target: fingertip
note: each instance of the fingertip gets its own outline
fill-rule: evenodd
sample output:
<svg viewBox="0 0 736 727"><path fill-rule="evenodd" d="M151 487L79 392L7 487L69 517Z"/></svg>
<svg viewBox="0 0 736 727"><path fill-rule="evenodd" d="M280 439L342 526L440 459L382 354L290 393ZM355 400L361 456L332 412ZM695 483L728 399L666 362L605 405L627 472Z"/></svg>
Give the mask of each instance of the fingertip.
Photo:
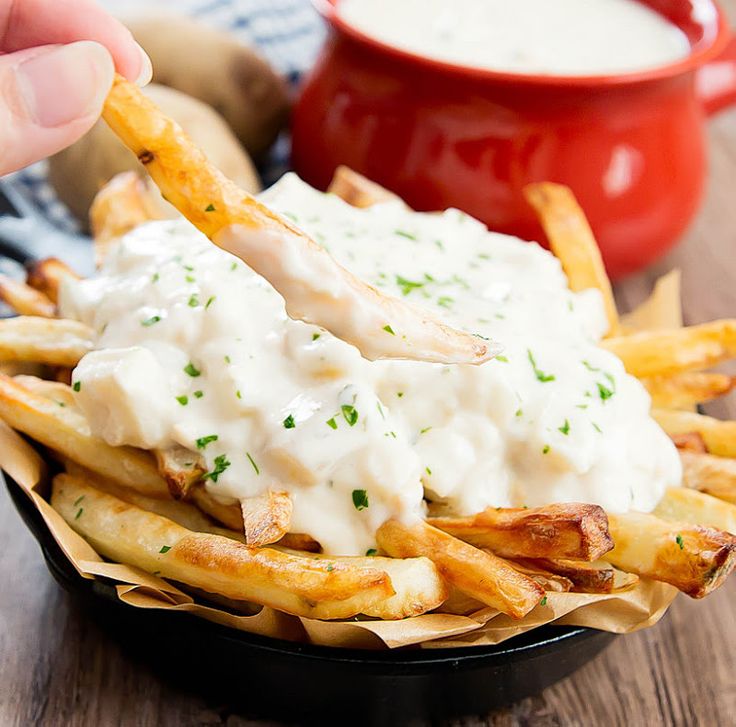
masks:
<svg viewBox="0 0 736 727"><path fill-rule="evenodd" d="M140 56L140 69L138 75L135 79L128 79L133 81L140 87L146 86L152 80L153 72L152 61L141 45L134 41Z"/></svg>

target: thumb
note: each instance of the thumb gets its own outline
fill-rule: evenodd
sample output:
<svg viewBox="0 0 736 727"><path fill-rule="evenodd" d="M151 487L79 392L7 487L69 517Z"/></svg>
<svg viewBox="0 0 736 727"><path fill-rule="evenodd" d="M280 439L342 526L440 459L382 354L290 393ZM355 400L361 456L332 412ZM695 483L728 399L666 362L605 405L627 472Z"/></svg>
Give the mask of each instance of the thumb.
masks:
<svg viewBox="0 0 736 727"><path fill-rule="evenodd" d="M71 144L89 130L99 116L114 75L113 61L108 51L100 44L90 41L82 41L64 45L45 46L0 56L0 175L13 171L52 154Z"/></svg>

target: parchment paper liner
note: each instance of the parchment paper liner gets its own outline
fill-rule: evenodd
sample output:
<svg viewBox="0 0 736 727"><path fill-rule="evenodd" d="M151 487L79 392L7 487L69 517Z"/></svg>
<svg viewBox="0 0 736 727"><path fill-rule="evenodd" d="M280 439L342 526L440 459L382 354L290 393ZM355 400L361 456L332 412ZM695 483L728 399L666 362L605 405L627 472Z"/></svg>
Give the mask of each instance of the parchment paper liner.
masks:
<svg viewBox="0 0 736 727"><path fill-rule="evenodd" d="M418 645L424 648L439 648L497 644L518 634L548 623L587 626L615 633L629 633L655 624L664 614L678 592L672 586L644 579L626 591L601 595L570 593L548 593L545 606L538 606L522 620L515 620L481 604L467 601L462 613L434 613L397 621L364 621L326 622L293 616L265 607L254 615L237 615L222 608L204 604L167 581L126 565L105 562L83 538L73 531L45 499L48 488L45 463L37 451L19 435L0 422L0 469L5 471L24 489L47 524L54 538L81 576L87 578L104 577L116 582L118 597L132 607L187 612L208 620L250 633L329 646L374 649Z"/></svg>

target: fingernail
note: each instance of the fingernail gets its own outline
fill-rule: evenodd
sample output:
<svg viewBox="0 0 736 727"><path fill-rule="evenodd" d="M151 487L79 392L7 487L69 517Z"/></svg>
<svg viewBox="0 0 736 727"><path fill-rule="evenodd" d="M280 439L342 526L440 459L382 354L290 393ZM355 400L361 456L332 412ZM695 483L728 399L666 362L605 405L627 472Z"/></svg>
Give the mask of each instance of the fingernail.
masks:
<svg viewBox="0 0 736 727"><path fill-rule="evenodd" d="M153 70L152 63L149 57L142 47L137 42L136 44L141 56L141 70L138 77L135 82L138 86L142 87L148 84L152 80Z"/></svg>
<svg viewBox="0 0 736 727"><path fill-rule="evenodd" d="M16 70L16 81L30 117L40 126L48 128L60 126L93 113L99 112L112 83L114 72L113 61L108 51L100 44L90 41L82 41L54 47L21 63Z"/></svg>

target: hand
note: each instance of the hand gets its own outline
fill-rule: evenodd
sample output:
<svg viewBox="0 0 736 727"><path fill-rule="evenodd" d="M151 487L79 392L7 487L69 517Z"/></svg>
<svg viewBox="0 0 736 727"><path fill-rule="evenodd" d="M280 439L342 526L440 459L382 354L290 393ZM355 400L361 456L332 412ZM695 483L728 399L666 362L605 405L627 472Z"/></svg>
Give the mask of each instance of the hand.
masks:
<svg viewBox="0 0 736 727"><path fill-rule="evenodd" d="M151 62L125 27L90 0L0 0L0 72L0 175L13 171L52 154L73 143L91 127L99 116L116 70L128 79L143 85L151 79Z"/></svg>

